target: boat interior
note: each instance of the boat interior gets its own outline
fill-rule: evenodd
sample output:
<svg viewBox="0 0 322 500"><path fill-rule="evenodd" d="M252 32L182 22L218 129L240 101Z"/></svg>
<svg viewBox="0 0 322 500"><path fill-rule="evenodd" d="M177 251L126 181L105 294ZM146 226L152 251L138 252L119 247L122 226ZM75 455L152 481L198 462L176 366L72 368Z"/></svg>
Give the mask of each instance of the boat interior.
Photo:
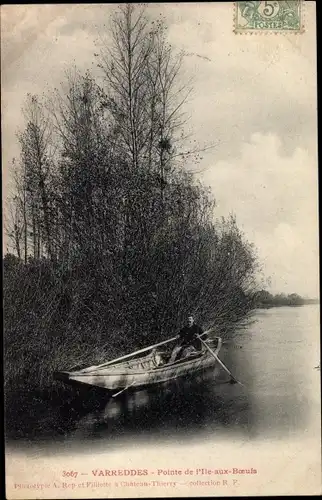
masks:
<svg viewBox="0 0 322 500"><path fill-rule="evenodd" d="M172 350L165 350L157 349L153 350L146 355L136 358L132 358L126 361L121 361L113 363L106 367L103 365L99 367L93 367L93 371L107 370L110 372L124 370L128 371L135 370L139 370L146 371L162 369L171 366L176 366L195 359L201 358L206 355L208 355L208 350L204 347L201 352L192 351L170 363L169 361L171 356ZM218 337L213 339L208 339L206 343L214 349L218 348Z"/></svg>

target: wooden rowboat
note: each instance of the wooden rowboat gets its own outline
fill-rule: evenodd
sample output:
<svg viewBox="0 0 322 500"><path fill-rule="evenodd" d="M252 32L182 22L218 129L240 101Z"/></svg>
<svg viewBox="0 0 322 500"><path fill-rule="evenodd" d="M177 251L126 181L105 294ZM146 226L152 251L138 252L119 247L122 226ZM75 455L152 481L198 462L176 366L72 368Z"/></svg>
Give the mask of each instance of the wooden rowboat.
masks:
<svg viewBox="0 0 322 500"><path fill-rule="evenodd" d="M217 362L221 363L217 357L222 344L222 338L216 337L211 340L207 340L207 346L212 346L212 350L204 345L201 353L195 353L171 363L166 361L166 353L160 351L156 348L164 344L171 342L177 338L168 340L133 353L97 366L92 366L84 369L73 371L62 371L54 373L54 378L70 385L100 388L111 391L115 394L119 393L130 388L133 390L145 388L169 383L174 380L202 375L207 371L214 369ZM147 351L151 352L140 357L134 357Z"/></svg>

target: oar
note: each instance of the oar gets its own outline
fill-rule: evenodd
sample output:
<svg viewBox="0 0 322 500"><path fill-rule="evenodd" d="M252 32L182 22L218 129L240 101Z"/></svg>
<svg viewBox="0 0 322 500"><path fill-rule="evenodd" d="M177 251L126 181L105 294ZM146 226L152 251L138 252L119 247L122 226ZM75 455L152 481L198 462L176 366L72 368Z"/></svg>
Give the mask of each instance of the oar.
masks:
<svg viewBox="0 0 322 500"><path fill-rule="evenodd" d="M86 372L104 368L108 366L117 362L125 360L142 353L147 352L156 348L174 341L177 340L178 336L169 339L161 342L136 351L131 353L109 361L104 363L100 365L95 366L82 370L81 369L81 373L86 373Z"/></svg>
<svg viewBox="0 0 322 500"><path fill-rule="evenodd" d="M114 398L121 394L122 393L127 390L132 386L134 385L135 381L134 379L132 382L132 383L127 386L116 393L115 393L111 396Z"/></svg>
<svg viewBox="0 0 322 500"><path fill-rule="evenodd" d="M177 336L173 337L169 339L150 346L141 349L131 353L109 361L99 365L90 367L79 371L80 373L84 373L91 372L98 369L99 370L104 368L117 362L126 360L135 356L142 353L147 352L163 345L173 342L179 338L178 334ZM212 330L209 330L205 332L201 335L204 335L210 332Z"/></svg>
<svg viewBox="0 0 322 500"><path fill-rule="evenodd" d="M232 374L230 371L219 358L214 352L202 338L198 335L197 336L197 337L212 355L219 363L226 372L230 375L232 381L233 379L234 383L239 383L237 384L244 385L236 379Z"/></svg>

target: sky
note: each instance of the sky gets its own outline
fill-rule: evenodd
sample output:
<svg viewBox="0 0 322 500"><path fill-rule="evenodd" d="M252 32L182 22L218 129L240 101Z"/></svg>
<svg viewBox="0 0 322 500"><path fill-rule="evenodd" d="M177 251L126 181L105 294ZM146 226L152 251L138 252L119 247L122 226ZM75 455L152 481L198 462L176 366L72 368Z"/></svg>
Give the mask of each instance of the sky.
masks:
<svg viewBox="0 0 322 500"><path fill-rule="evenodd" d="M215 217L234 214L247 239L255 244L264 275L270 279L269 289L274 293L298 293L315 298L319 295L317 159L317 110L315 3L308 0L305 4L305 32L301 34L278 34L240 35L233 32L234 7L232 2L181 4L149 4L148 10L152 16L164 15L168 26L168 38L174 49L185 51L182 80L193 78L193 92L186 106L187 128L202 148L210 144L215 146L203 154L203 159L199 165L187 162L186 168L211 189L217 202ZM1 7L2 116L3 166L3 202L10 193L10 160L19 154L15 135L17 130L23 123L21 108L27 93L46 94L64 80L64 71L74 64L82 70L91 69L97 72L94 54L97 50L96 42L106 34L109 16L115 7L111 5L18 5ZM8 241L4 238L4 252Z"/></svg>

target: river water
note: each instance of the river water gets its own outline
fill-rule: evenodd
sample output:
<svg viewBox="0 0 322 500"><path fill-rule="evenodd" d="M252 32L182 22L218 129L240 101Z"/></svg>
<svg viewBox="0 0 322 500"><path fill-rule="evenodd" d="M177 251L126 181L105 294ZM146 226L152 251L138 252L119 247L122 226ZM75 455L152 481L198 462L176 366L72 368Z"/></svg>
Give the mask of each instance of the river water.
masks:
<svg viewBox="0 0 322 500"><path fill-rule="evenodd" d="M283 307L255 311L251 325L236 335L234 342L223 347L220 356L241 384L229 384L227 375L222 370L214 382L200 383L194 387L189 386L184 389L176 388L166 393L148 393L144 391L131 395L127 399L121 398L101 402L95 409L83 408L81 404L73 408L61 401L50 411L44 407L34 413L31 425L35 432L24 435L14 441L9 440L7 445L32 449L50 449L54 443L56 450L64 451L87 446L102 448L132 445L141 441L159 443L175 439L177 443L216 435L243 436L248 440L255 440L259 437L290 437L300 432L306 432L311 413L319 409L319 394L311 393L312 381L319 378L319 312L319 305L310 305L299 307Z"/></svg>

